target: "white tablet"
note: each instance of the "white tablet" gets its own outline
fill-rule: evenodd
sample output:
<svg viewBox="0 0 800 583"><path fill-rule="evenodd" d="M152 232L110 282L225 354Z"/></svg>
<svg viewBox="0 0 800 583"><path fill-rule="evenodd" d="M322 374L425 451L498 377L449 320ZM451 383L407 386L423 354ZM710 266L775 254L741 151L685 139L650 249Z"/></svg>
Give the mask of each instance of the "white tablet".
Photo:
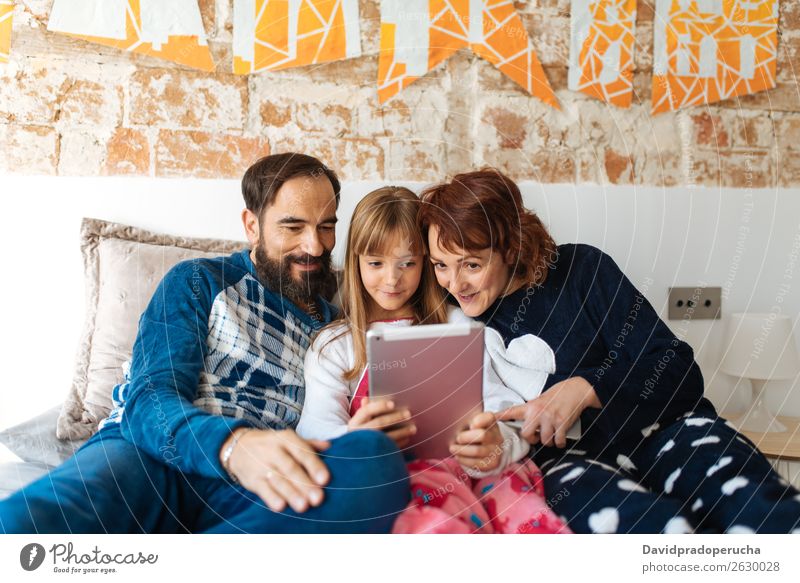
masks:
<svg viewBox="0 0 800 583"><path fill-rule="evenodd" d="M396 408L407 407L418 430L408 445L419 459L450 457L449 447L459 431L467 427L471 418L483 410L482 392L483 388L484 326L478 322L467 323L424 325L374 330L367 332L367 352L370 398L387 398L394 401Z"/></svg>

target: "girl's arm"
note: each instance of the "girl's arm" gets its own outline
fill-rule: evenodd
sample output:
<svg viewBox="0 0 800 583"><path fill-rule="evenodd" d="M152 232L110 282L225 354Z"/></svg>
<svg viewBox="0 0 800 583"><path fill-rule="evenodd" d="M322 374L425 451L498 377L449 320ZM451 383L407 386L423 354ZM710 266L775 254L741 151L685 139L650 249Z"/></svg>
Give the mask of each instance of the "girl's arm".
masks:
<svg viewBox="0 0 800 583"><path fill-rule="evenodd" d="M480 452L480 460L488 457L486 465L490 467L483 470L476 468L474 463L465 463L469 458L465 456L456 456L463 468L470 476L478 478L501 473L508 465L522 459L528 454L530 447L527 441L521 438L517 424L497 421L497 431L482 427L484 418L489 423L488 417L480 416L477 425L462 433L459 437L469 435L480 436L479 449L474 450L475 454ZM483 371L483 398L484 412L497 413L506 409L527 403L525 395L507 386L499 376L493 362L491 346L504 346L502 339L496 331L487 327L485 331L485 343ZM543 371L539 374L532 372L526 375L526 382L536 384L535 394L538 394L547 377L547 372ZM448 310L448 323L472 322L460 309L452 306ZM479 425L484 431L478 431ZM504 349L498 352L505 353Z"/></svg>
<svg viewBox="0 0 800 583"><path fill-rule="evenodd" d="M460 437L470 434L480 439L480 458L484 460L480 467L467 458L458 456L463 469L473 478L480 478L501 473L511 464L523 459L529 453L530 445L521 437L517 426L512 423L496 421L496 428L484 427L493 420L484 414L476 417L469 431L461 433ZM524 404L526 400L520 394L504 385L495 371L488 349L484 353L483 394L484 412L496 413L513 406Z"/></svg>
<svg viewBox="0 0 800 583"><path fill-rule="evenodd" d="M487 349L484 355L484 410L496 413L510 407L526 403L525 398L502 383L494 367ZM493 474L502 472L509 464L517 462L526 457L530 449L529 443L520 436L519 426L513 423L497 421L503 440L502 444L503 456L500 464Z"/></svg>
<svg viewBox="0 0 800 583"><path fill-rule="evenodd" d="M382 430L402 449L417 430L412 422L407 422L411 416L406 408L394 409L394 403L382 400L370 401L365 397L357 413L351 418L350 413L351 400L359 381L348 382L343 379L343 374L353 366L353 350L349 335L342 336L329 343L330 338L335 338L341 329L330 329L322 331L305 355L305 401L296 432L305 439L330 440L340 436L349 431L364 429Z"/></svg>
<svg viewBox="0 0 800 583"><path fill-rule="evenodd" d="M306 353L304 374L305 378L305 398L301 417L296 430L302 438L328 440L344 435L348 430L350 400L352 395L352 384L343 379L343 373L352 366L352 346L347 335L329 342L341 330L335 329L326 329L321 332Z"/></svg>

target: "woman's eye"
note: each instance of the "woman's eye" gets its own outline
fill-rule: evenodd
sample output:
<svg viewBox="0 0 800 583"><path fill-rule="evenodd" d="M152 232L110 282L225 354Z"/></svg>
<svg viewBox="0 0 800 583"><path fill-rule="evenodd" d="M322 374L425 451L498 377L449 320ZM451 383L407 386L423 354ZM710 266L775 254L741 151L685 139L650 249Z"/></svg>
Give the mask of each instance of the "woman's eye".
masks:
<svg viewBox="0 0 800 583"><path fill-rule="evenodd" d="M434 262L433 265L435 270L443 270L446 266L442 263L438 263Z"/></svg>
<svg viewBox="0 0 800 583"><path fill-rule="evenodd" d="M474 271L480 269L480 264L474 263L468 263L467 266L467 268Z"/></svg>

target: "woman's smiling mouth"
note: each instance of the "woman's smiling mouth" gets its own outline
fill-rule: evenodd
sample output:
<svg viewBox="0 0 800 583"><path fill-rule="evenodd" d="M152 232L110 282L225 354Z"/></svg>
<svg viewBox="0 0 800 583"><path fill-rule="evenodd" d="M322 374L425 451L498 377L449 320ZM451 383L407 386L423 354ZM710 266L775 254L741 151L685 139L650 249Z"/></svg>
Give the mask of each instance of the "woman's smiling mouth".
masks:
<svg viewBox="0 0 800 583"><path fill-rule="evenodd" d="M478 292L473 292L475 293L465 295L463 294L456 294L459 301L466 303L470 302L477 296Z"/></svg>

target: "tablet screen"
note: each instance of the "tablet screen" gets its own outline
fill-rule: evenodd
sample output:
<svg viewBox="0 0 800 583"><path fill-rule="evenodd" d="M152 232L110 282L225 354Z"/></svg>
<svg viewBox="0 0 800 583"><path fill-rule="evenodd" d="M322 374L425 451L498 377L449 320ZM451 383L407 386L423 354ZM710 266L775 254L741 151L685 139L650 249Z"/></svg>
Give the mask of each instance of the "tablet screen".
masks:
<svg viewBox="0 0 800 583"><path fill-rule="evenodd" d="M406 407L410 410L417 430L409 446L416 457L421 459L444 458L450 456L449 447L459 431L467 427L471 418L483 410L482 395L483 385L484 329L480 322L427 325L372 330L367 335L367 352L370 398L385 398L393 400L397 408Z"/></svg>

